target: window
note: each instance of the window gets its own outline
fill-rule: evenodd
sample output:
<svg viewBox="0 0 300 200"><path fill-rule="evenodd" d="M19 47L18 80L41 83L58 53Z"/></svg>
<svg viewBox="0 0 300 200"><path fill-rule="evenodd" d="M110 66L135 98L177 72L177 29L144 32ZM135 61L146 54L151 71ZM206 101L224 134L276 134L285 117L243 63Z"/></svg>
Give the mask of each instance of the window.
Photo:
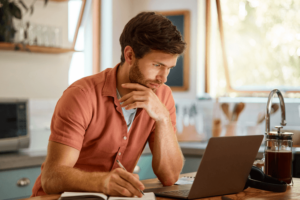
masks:
<svg viewBox="0 0 300 200"><path fill-rule="evenodd" d="M68 81L69 85L78 80L84 77L92 74L92 66L91 62L88 62L88 57L87 53L92 51L91 50L90 42L85 39L89 33L92 26L87 22L91 19L92 15L87 14L85 8L84 16L84 20L81 24L79 28L75 46L75 51L72 55L69 71L69 79ZM81 1L68 1L68 32L69 40L72 41L75 33L71 30L76 30L77 21L81 6ZM86 6L90 6L88 3Z"/></svg>
<svg viewBox="0 0 300 200"><path fill-rule="evenodd" d="M268 92L275 88L277 88L284 92L300 91L300 26L297 24L300 19L300 1L294 0L285 1L275 0L266 0L262 1L256 0L221 0L221 6L225 46L228 69L228 77L225 76L226 68L223 61L220 36L217 11L215 1L212 1L211 12L210 69L210 83L211 93L216 96L221 96L226 94L230 85L234 92L230 94L233 96L240 95L242 91L256 96L261 95L267 95L258 92L264 91ZM292 97L300 96L294 93L288 96Z"/></svg>

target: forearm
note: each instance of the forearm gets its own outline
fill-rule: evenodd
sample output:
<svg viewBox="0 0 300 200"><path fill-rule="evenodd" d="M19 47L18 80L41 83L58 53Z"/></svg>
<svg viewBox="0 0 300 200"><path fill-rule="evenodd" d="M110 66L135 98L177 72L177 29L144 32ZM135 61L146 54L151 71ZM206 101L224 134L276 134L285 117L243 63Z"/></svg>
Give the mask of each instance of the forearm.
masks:
<svg viewBox="0 0 300 200"><path fill-rule="evenodd" d="M184 160L180 147L178 143L176 135L174 132L172 124L169 117L168 119L160 122L156 122L155 135L154 139L154 143L152 152L153 156L152 166L155 173L163 185L173 185L177 180L181 171L183 166Z"/></svg>
<svg viewBox="0 0 300 200"><path fill-rule="evenodd" d="M97 172L85 172L75 168L66 166L55 166L50 169L44 168L41 179L43 190L48 194L56 194L61 193L65 191L81 191L98 192L102 192L102 186L101 177L107 173Z"/></svg>

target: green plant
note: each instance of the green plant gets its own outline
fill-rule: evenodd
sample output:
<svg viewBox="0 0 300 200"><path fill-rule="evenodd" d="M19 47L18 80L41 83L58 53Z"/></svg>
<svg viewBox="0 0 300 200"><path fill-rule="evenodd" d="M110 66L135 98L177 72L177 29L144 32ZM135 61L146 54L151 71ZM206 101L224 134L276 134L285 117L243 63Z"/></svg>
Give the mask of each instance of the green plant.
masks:
<svg viewBox="0 0 300 200"><path fill-rule="evenodd" d="M32 15L34 10L34 5L37 0L32 1L32 2L29 6L25 4L23 0L0 0L0 42L7 42L11 43L14 42L14 36L16 32L16 30L13 24L13 18L19 19L21 20L23 15L22 16L22 12L20 8L24 8L22 9L26 12L23 14L29 13ZM26 40L28 35L26 29L24 32L24 37ZM47 5L48 1L49 0L44 0L45 5ZM27 28L30 22L27 22ZM16 49L18 49L18 47L16 44Z"/></svg>

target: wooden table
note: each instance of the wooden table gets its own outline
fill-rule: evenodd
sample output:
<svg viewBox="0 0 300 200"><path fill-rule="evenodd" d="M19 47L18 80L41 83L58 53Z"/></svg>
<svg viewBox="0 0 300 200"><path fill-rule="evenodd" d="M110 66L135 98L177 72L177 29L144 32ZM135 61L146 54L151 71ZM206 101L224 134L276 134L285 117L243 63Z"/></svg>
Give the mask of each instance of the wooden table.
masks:
<svg viewBox="0 0 300 200"><path fill-rule="evenodd" d="M245 199L270 200L283 200L296 199L300 199L300 178L293 178L294 184L294 186L288 186L287 191L283 193L278 193L265 191L252 188L249 188L241 192L236 194L226 195L214 197L206 198L202 198L202 200L228 200ZM159 179L148 179L142 181L147 189L152 188L156 188L160 186L162 186L158 180ZM44 195L46 196L35 197L23 199L24 200L56 200L61 196L59 195ZM196 172L192 173L183 174L180 176L195 176ZM160 200L171 200L170 198L166 198L158 197L155 199Z"/></svg>

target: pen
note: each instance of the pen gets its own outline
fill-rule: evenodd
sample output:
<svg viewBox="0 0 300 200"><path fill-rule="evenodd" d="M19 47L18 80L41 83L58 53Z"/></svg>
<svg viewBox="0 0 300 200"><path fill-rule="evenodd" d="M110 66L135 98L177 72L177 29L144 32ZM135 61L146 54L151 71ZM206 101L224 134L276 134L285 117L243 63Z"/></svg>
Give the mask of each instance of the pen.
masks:
<svg viewBox="0 0 300 200"><path fill-rule="evenodd" d="M123 169L126 171L127 171L124 166L123 166L119 160L117 160L118 165ZM139 189L138 190L144 195L143 191Z"/></svg>

